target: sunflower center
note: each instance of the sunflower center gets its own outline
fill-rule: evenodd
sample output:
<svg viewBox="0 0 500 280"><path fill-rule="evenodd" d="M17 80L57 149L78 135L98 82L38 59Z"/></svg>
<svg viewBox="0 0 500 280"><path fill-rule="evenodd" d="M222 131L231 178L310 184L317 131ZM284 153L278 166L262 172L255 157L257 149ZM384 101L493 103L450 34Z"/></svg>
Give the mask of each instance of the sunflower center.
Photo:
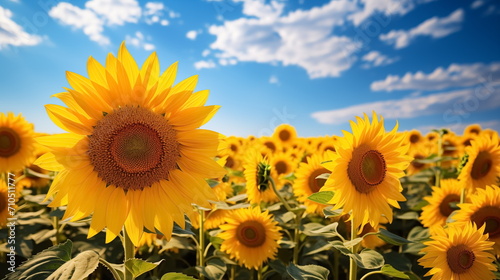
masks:
<svg viewBox="0 0 500 280"><path fill-rule="evenodd" d="M445 217L448 217L454 210L450 205L450 203L455 202L459 202L460 200L460 196L456 194L448 194L441 202L439 205L439 209L441 214Z"/></svg>
<svg viewBox="0 0 500 280"><path fill-rule="evenodd" d="M276 151L276 145L271 141L267 141L263 143L265 144L264 145L272 151L274 151L272 152Z"/></svg>
<svg viewBox="0 0 500 280"><path fill-rule="evenodd" d="M448 249L447 254L447 261L450 268L454 273L461 274L465 272L473 266L475 260L475 256L473 252L464 244L460 244L452 247Z"/></svg>
<svg viewBox="0 0 500 280"><path fill-rule="evenodd" d="M276 162L275 166L274 166L278 174L279 175L287 173L288 167L287 163L283 161L280 161Z"/></svg>
<svg viewBox="0 0 500 280"><path fill-rule="evenodd" d="M354 149L352 158L348 165L348 176L358 192L363 193L370 193L378 185L383 182L386 172L386 163L382 154L376 150L372 150L366 145L362 145Z"/></svg>
<svg viewBox="0 0 500 280"><path fill-rule="evenodd" d="M419 143L420 137L420 136L416 134L412 134L409 139L409 141L413 144L417 143L418 141Z"/></svg>
<svg viewBox="0 0 500 280"><path fill-rule="evenodd" d="M291 136L290 132L286 130L281 130L279 133L279 137L281 141L285 142L289 140Z"/></svg>
<svg viewBox="0 0 500 280"><path fill-rule="evenodd" d="M236 232L237 230L236 236L237 240L244 245L248 247L258 247L265 243L266 237L266 230L262 224L256 221L245 221L237 227Z"/></svg>
<svg viewBox="0 0 500 280"><path fill-rule="evenodd" d="M327 173L330 171L325 168L321 168L313 171L308 178L308 185L310 189L311 192L314 193L318 192L325 183L326 181L326 179L320 178L315 178L322 174Z"/></svg>
<svg viewBox="0 0 500 280"><path fill-rule="evenodd" d="M493 206L484 206L477 210L471 217L471 221L475 222L479 228L486 224L484 233L488 233L490 238L496 237L500 235L500 208Z"/></svg>
<svg viewBox="0 0 500 280"><path fill-rule="evenodd" d="M423 168L425 164L421 163L422 162L415 161L415 160L424 159L425 157L421 155L418 154L414 156L414 160L411 163L414 168L418 169Z"/></svg>
<svg viewBox="0 0 500 280"><path fill-rule="evenodd" d="M8 127L0 127L0 157L2 157L6 158L11 156L15 154L20 150L21 146L21 140L19 136L15 131Z"/></svg>
<svg viewBox="0 0 500 280"><path fill-rule="evenodd" d="M492 161L490 153L486 151L483 151L479 152L472 166L471 175L472 179L478 180L486 176L489 172L492 166Z"/></svg>
<svg viewBox="0 0 500 280"><path fill-rule="evenodd" d="M89 156L92 164L99 177L109 185L113 185L126 189L142 189L160 180L168 178L169 171L177 168L176 160L180 157L179 144L176 139L176 131L163 116L141 107L122 107L107 115L98 122L89 138Z"/></svg>

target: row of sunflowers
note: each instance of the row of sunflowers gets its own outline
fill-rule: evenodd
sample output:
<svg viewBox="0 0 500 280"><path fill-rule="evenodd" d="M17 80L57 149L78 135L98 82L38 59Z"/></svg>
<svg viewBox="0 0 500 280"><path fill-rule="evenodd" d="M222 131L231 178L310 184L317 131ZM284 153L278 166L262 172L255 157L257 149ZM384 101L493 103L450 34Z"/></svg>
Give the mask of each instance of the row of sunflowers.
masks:
<svg viewBox="0 0 500 280"><path fill-rule="evenodd" d="M20 115L0 113L0 212L1 270L6 279L182 279L441 279L498 279L500 247L500 146L497 132L471 124L460 134L444 129L423 134L419 131L399 132L398 126L386 131L383 116L365 114L351 121L351 130L337 136L299 138L294 127L287 124L279 125L270 137L225 137L216 132L200 128L217 112L219 106L205 106L209 91L195 91L197 75L174 84L177 68L176 62L161 73L157 56L153 52L140 69L123 43L116 56L109 54L104 65L89 57L88 78L72 72L66 73L70 87L55 95L66 105L45 105L50 119L68 133L49 135L35 132L32 125Z"/></svg>

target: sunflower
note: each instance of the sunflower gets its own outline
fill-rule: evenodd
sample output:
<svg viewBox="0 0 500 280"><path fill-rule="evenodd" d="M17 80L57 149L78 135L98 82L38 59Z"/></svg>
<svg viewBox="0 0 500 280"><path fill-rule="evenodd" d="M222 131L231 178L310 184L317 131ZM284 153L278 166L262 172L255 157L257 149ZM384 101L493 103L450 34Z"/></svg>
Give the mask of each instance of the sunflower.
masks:
<svg viewBox="0 0 500 280"><path fill-rule="evenodd" d="M470 196L470 203L459 204L460 209L453 217L457 223L465 223L474 222L479 227L485 226L485 233L489 234L489 240L495 242L494 247L497 255L500 254L500 188L497 186L488 186L484 189L477 189L475 194Z"/></svg>
<svg viewBox="0 0 500 280"><path fill-rule="evenodd" d="M261 151L260 151L263 156L270 155L276 152L281 151L282 147L281 148L281 143L274 140L273 138L269 137L263 137L259 138L259 144L261 147Z"/></svg>
<svg viewBox="0 0 500 280"><path fill-rule="evenodd" d="M281 124L275 128L272 138L277 142L278 142L283 146L287 147L294 143L297 137L297 133L294 127L288 124Z"/></svg>
<svg viewBox="0 0 500 280"><path fill-rule="evenodd" d="M425 247L420 252L426 254L418 260L420 265L424 267L431 268L425 276L432 276L431 280L445 279L456 280L486 280L495 279L495 275L491 272L497 270L493 264L494 256L489 251L494 242L487 241L488 235L483 235L484 227L477 229L476 225L471 223L467 223L462 225L451 224L446 228L437 228L435 235L431 236L432 240L424 242Z"/></svg>
<svg viewBox="0 0 500 280"><path fill-rule="evenodd" d="M15 116L11 111L6 115L0 112L0 173L5 173L11 171L17 171L22 169L32 161L34 156L35 143L33 139L34 135L33 124L27 122L21 115Z"/></svg>
<svg viewBox="0 0 500 280"><path fill-rule="evenodd" d="M278 152L270 156L271 174L272 177L279 186L282 186L289 181L283 178L284 177L292 173L296 169L298 162L296 158L294 158L290 152Z"/></svg>
<svg viewBox="0 0 500 280"><path fill-rule="evenodd" d="M318 192L325 183L326 179L318 179L317 176L330 172L320 164L325 161L326 161L325 156L321 156L317 154L314 154L308 158L306 163L300 163L299 167L295 173L296 178L293 185L293 191L299 202L303 203L306 207L306 212L311 213L323 214L322 210L327 206L307 199L312 194Z"/></svg>
<svg viewBox="0 0 500 280"><path fill-rule="evenodd" d="M406 133L406 138L410 145L415 145L421 143L424 139L420 131L416 130L412 130Z"/></svg>
<svg viewBox="0 0 500 280"><path fill-rule="evenodd" d="M455 166L459 163L459 159L463 154L463 146L461 143L461 138L453 133L452 131L447 134L443 135L441 147L443 156L447 157L456 158L452 159L445 160L441 162L441 166L447 168Z"/></svg>
<svg viewBox="0 0 500 280"><path fill-rule="evenodd" d="M31 163L24 169L24 173L20 171L16 173L17 178L21 178L21 175L24 175L24 177L16 182L16 186L20 189L29 188L41 188L45 187L49 185L50 181L49 171ZM45 147L38 144L35 145L35 150L34 154L36 159L44 154L49 151ZM34 133L38 136L44 136L48 134Z"/></svg>
<svg viewBox="0 0 500 280"><path fill-rule="evenodd" d="M494 135L493 137L488 137L484 136L478 137L475 140L471 141L471 146L466 147L465 152L468 157L467 162L463 167L460 172L458 179L464 182L467 187L471 190L478 188L484 188L485 186L497 183L498 177L500 174L500 149L498 136Z"/></svg>
<svg viewBox="0 0 500 280"><path fill-rule="evenodd" d="M430 147L421 143L421 144L412 145L408 153L411 158L413 158L412 162L411 163L408 167L406 171L408 175L412 175L417 173L430 167L432 166L430 164L422 163L418 161L424 159L428 157L432 154L432 151Z"/></svg>
<svg viewBox="0 0 500 280"><path fill-rule="evenodd" d="M263 202L275 202L279 200L275 193L270 185L271 166L267 158L263 158L259 152L253 150L248 152L245 162L244 167L244 174L246 181L246 191L248 198L249 202L253 204L257 204Z"/></svg>
<svg viewBox="0 0 500 280"><path fill-rule="evenodd" d="M440 182L440 187L432 187L432 195L424 197L424 198L429 204L423 207L420 218L422 225L429 228L433 232L435 227L440 227L445 225L447 219L454 210L449 203L458 203L460 200L461 191L463 186L457 179L445 179Z"/></svg>
<svg viewBox="0 0 500 280"><path fill-rule="evenodd" d="M482 130L481 126L478 124L469 124L464 130L463 134L465 135L469 135L471 134L475 135L479 135Z"/></svg>
<svg viewBox="0 0 500 280"><path fill-rule="evenodd" d="M218 106L204 106L208 96L208 91L193 92L197 82L197 76L193 76L173 86L178 63L172 64L161 76L159 63L156 53L152 53L140 69L122 42L117 57L108 54L105 68L90 56L87 67L90 79L71 72L67 72L68 83L72 86L66 92L55 94L69 107L46 105L49 116L59 126L70 133L40 137L36 140L51 150L34 163L45 169L59 171L47 195L47 199L53 197L50 207L67 205L65 217L74 221L93 214L88 237L92 237L106 227L106 241L110 242L118 235L124 225L134 244L139 244L144 228L170 237L175 221L181 228L185 226L184 214L192 213L192 203L209 208L208 200L215 200L215 195L204 178L221 178L226 172L213 158L217 155L221 134L198 128L209 120L217 112Z"/></svg>
<svg viewBox="0 0 500 280"><path fill-rule="evenodd" d="M365 113L363 118L357 117L358 123L350 122L354 134L344 131L344 137L340 138L335 153L329 152L327 159L332 161L323 164L332 173L320 191L333 191L335 196L328 202L333 205L333 209L343 209L345 213L352 213L349 219L353 221L356 229L369 222L375 228L384 216L392 223L393 213L390 205L400 208L397 201L406 201L405 197L401 194L402 188L399 178L404 176L404 171L410 163L411 159L407 154L409 145L405 140L404 134L397 133L397 124L391 132L385 131L382 117L378 118L374 111L371 124L368 117Z"/></svg>
<svg viewBox="0 0 500 280"><path fill-rule="evenodd" d="M6 225L7 221L7 219L10 215L8 210L9 206L8 203L9 195L8 186L6 182L2 179L0 179L0 228L2 228Z"/></svg>
<svg viewBox="0 0 500 280"><path fill-rule="evenodd" d="M274 259L277 253L279 247L278 243L281 239L280 228L266 209L263 213L259 207L244 209L236 209L231 216L227 218L227 223L220 226L223 231L217 235L224 240L221 245L220 250L228 254L242 266L257 269L268 259Z"/></svg>

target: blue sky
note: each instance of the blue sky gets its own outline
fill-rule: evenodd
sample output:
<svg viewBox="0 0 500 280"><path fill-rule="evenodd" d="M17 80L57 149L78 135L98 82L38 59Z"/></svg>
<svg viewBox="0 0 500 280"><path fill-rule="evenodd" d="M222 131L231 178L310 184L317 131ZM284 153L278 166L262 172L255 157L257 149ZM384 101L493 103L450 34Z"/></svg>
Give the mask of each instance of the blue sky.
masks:
<svg viewBox="0 0 500 280"><path fill-rule="evenodd" d="M41 132L54 133L63 132L48 119L43 104L62 104L50 95L63 91L68 84L65 78L65 70L86 75L86 61L90 55L103 63L108 52L115 53L123 40L140 65L152 51L157 51L163 71L174 61L180 61L177 82L192 75L200 74L197 89L210 89L211 93L208 103L223 106L206 127L230 136L270 135L275 126L285 122L294 125L301 136L341 135L341 130L350 130L349 121L357 115L374 110L385 117L388 130L398 121L402 130L419 129L425 133L432 128L448 127L460 134L466 125L474 123L500 131L500 2L492 0L458 1L420 0L292 0L148 1L126 0L81 0L68 2L52 0L1 0L0 8L0 111L22 113Z"/></svg>

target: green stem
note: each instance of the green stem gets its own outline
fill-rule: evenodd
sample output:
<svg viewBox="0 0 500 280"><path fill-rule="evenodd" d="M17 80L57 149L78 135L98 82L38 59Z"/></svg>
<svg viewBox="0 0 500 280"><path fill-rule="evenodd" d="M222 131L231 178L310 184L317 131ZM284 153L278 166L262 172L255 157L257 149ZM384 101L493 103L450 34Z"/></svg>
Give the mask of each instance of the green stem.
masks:
<svg viewBox="0 0 500 280"><path fill-rule="evenodd" d="M235 280L236 272L236 265L230 265L230 280Z"/></svg>
<svg viewBox="0 0 500 280"><path fill-rule="evenodd" d="M204 256L205 246L205 238L204 227L205 215L205 211L204 211L200 209L198 210L199 216L199 236L198 257L198 265L200 266L204 266L205 260ZM200 273L200 279L204 280L204 275Z"/></svg>
<svg viewBox="0 0 500 280"><path fill-rule="evenodd" d="M365 280L368 276L376 274L382 274L382 272L380 271L374 271L370 272L364 275L360 280Z"/></svg>
<svg viewBox="0 0 500 280"><path fill-rule="evenodd" d="M350 258L350 263L349 280L356 280L357 278L357 266L356 261L352 258ZM352 219L351 222L351 241L355 239L357 236L357 230L355 227L354 219ZM357 246L353 246L350 251L354 254L358 253L356 251Z"/></svg>
<svg viewBox="0 0 500 280"><path fill-rule="evenodd" d="M126 267L125 262L130 259L133 259L135 254L135 249L133 244L124 226L123 231L123 236L124 256L124 270L125 280L131 280L135 279L133 275Z"/></svg>
<svg viewBox="0 0 500 280"><path fill-rule="evenodd" d="M436 164L437 168L435 176L435 185L436 187L440 187L441 175L441 160L439 160ZM438 158L441 158L443 154L442 139L442 132L439 133L438 142Z"/></svg>
<svg viewBox="0 0 500 280"><path fill-rule="evenodd" d="M293 210L288 203L281 195L278 191L276 187L275 182L273 179L274 178L269 177L269 181L271 182L271 186L274 192L279 199L288 211L293 212L294 212L294 208Z"/></svg>
<svg viewBox="0 0 500 280"><path fill-rule="evenodd" d="M56 216L54 216L52 220L53 220L53 226L56 231L55 232L55 237L53 241L53 245L58 245L60 243L60 239L59 237L60 233L59 222L59 218Z"/></svg>
<svg viewBox="0 0 500 280"><path fill-rule="evenodd" d="M104 259L103 258L99 258L99 263L100 263L106 267L111 273L112 274L114 279L117 280L121 280L121 278L120 276L114 267Z"/></svg>
<svg viewBox="0 0 500 280"><path fill-rule="evenodd" d="M340 252L337 250L333 250L333 263L333 279L339 279L339 266Z"/></svg>
<svg viewBox="0 0 500 280"><path fill-rule="evenodd" d="M263 277L262 270L262 265L260 265L257 270L257 280L261 280L263 279L262 275Z"/></svg>
<svg viewBox="0 0 500 280"><path fill-rule="evenodd" d="M295 213L296 215L295 220L294 239L293 258L293 263L297 265L298 263L300 248L300 231L301 215L298 214L300 213Z"/></svg>

